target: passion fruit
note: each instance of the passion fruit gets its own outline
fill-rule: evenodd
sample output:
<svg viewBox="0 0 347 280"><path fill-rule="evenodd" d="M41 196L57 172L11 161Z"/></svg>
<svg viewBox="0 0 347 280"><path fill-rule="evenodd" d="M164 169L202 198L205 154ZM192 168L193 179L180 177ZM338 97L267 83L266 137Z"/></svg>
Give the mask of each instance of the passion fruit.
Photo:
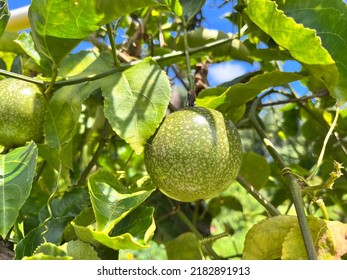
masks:
<svg viewBox="0 0 347 280"><path fill-rule="evenodd" d="M231 121L227 119L218 111L201 107L189 107L170 114L165 118L161 125L145 146L144 155L145 164L147 171L153 182L162 193L178 201L189 202L211 198L218 195L227 189L237 176L242 162L243 154L240 136L235 126Z"/></svg>
<svg viewBox="0 0 347 280"><path fill-rule="evenodd" d="M43 137L43 126L44 118L47 106L47 102L39 87L31 83L13 78L9 78L0 81L0 145L9 147L16 146L22 146L27 142L32 140L39 143Z"/></svg>

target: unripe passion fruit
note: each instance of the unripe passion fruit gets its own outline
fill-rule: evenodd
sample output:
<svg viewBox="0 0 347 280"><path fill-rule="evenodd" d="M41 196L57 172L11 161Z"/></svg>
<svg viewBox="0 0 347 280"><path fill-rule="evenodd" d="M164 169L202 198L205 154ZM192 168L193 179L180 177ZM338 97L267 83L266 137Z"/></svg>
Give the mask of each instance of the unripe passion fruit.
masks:
<svg viewBox="0 0 347 280"><path fill-rule="evenodd" d="M0 145L7 146L20 146L31 140L37 142L42 140L43 134L43 127L44 117L47 105L45 98L38 87L31 83L12 78L8 78L0 81Z"/></svg>
<svg viewBox="0 0 347 280"><path fill-rule="evenodd" d="M145 147L144 156L147 171L155 185L166 195L178 201L189 202L210 198L218 195L223 191L234 181L238 174L241 165L243 154L241 140L238 132L234 125L230 120L226 120L221 113L215 110L199 107L187 108L174 112L167 116L155 134L148 142Z"/></svg>

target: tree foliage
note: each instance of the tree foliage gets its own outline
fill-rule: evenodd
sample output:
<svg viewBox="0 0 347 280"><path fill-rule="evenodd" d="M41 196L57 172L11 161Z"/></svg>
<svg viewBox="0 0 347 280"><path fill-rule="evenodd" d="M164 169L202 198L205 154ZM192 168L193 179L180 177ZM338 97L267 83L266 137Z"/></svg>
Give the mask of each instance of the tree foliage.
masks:
<svg viewBox="0 0 347 280"><path fill-rule="evenodd" d="M28 81L42 87L48 104L44 124L44 141L39 143L32 141L21 147L0 147L0 258L33 259L120 259L128 258L215 259L345 259L347 254L347 180L344 167L347 163L347 132L345 103L347 99L346 23L347 7L342 0L317 1L282 0L214 1L221 8L229 7L230 13L224 16L234 27L229 33L207 28L204 23L211 1L162 0L122 1L90 1L32 0L29 10L30 29L16 34L5 29L10 16L6 1L0 1L0 79L14 78ZM184 204L173 200L156 190L145 169L143 155L144 146L160 125L166 114L188 105L195 105L218 110L235 123L241 135L244 148L243 161L237 181L216 198ZM246 63L255 70L222 84L209 87L208 67L234 61Z"/></svg>

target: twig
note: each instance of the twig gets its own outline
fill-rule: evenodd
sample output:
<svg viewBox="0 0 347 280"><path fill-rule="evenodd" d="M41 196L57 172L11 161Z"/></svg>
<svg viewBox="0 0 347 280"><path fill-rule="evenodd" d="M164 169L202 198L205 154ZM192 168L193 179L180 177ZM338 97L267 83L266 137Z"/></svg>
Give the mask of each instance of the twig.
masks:
<svg viewBox="0 0 347 280"><path fill-rule="evenodd" d="M305 213L302 197L301 188L298 183L296 177L290 172L283 172L282 175L286 181L287 185L289 188L296 211L299 224L303 238L308 258L313 260L317 259L317 256L314 243ZM257 109L260 101L262 97L258 97L253 103L250 110L250 120L268 151L278 166L282 170L286 170L287 167L282 159L262 128L257 119Z"/></svg>
<svg viewBox="0 0 347 280"><path fill-rule="evenodd" d="M120 67L114 68L99 74L87 76L88 77L65 79L67 80L62 80L55 82L55 86L64 86L76 84L95 80L103 78L113 74L119 72L123 71L141 62L143 60L138 60L125 63L120 63ZM202 46L194 48L190 48L188 51L190 55L200 52L205 51L218 46L229 43L234 40L234 36L229 38L223 39L208 43ZM43 85L47 83L38 79L37 79L0 69L0 74L6 76L12 77L23 80L33 83ZM151 58L159 63L172 59L185 56L187 51L174 51L170 53L160 56L155 56ZM117 52L118 56L119 54L118 50Z"/></svg>
<svg viewBox="0 0 347 280"><path fill-rule="evenodd" d="M244 188L246 189L248 193L252 195L270 214L272 216L276 216L281 215L280 211L273 205L254 188L246 179L239 175L237 178L237 182Z"/></svg>
<svg viewBox="0 0 347 280"><path fill-rule="evenodd" d="M120 62L119 62L117 54L117 50L113 35L113 33L110 23L106 24L107 32L109 39L112 51L113 58L114 60L114 64L118 67L120 66Z"/></svg>
<svg viewBox="0 0 347 280"><path fill-rule="evenodd" d="M305 96L298 98L292 98L285 100L281 100L274 102L272 102L261 104L260 105L261 108L271 106L286 104L291 103L295 103L304 101L329 95L330 94L326 91L323 91L316 94L309 96Z"/></svg>
<svg viewBox="0 0 347 280"><path fill-rule="evenodd" d="M16 73L1 69L0 70L0 75L7 76L5 77L10 77L25 81L39 85L45 85L45 82L41 80L34 78L23 75Z"/></svg>

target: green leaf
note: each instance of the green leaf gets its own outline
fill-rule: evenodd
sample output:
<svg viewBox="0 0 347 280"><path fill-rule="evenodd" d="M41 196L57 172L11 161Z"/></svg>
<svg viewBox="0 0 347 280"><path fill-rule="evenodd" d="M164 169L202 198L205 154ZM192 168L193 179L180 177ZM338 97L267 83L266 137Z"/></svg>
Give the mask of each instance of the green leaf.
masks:
<svg viewBox="0 0 347 280"><path fill-rule="evenodd" d="M36 144L32 142L26 146L15 149L7 154L0 155L0 236L5 237L8 232L15 222L21 208L29 196L32 186L33 176L34 178L38 152Z"/></svg>
<svg viewBox="0 0 347 280"><path fill-rule="evenodd" d="M61 236L68 221L71 220L68 216L67 218L53 219L49 220L48 222L37 227L33 229L22 239L18 243L15 249L15 259L21 259L25 256L31 256L38 246L46 242L50 242L56 244L60 243Z"/></svg>
<svg viewBox="0 0 347 280"><path fill-rule="evenodd" d="M66 249L63 251L65 251L67 255L72 257L75 260L97 260L101 259L99 258L97 253L93 247L88 243L86 243L80 240L73 240L69 242L68 242L61 246L60 247Z"/></svg>
<svg viewBox="0 0 347 280"><path fill-rule="evenodd" d="M201 9L205 3L207 1L205 0L197 0L193 1L187 0L179 0L179 1L181 4L183 11L183 17L186 23L190 22Z"/></svg>
<svg viewBox="0 0 347 280"><path fill-rule="evenodd" d="M76 233L76 235L80 240L96 245L101 244L105 246L114 250L131 249L135 250L137 249L148 248L148 245L144 245L138 242L136 238L134 238L131 234L127 233L114 237L110 237L107 233L96 231L90 226L86 227L76 225L76 224L72 223Z"/></svg>
<svg viewBox="0 0 347 280"><path fill-rule="evenodd" d="M95 61L99 58L98 57L94 52L90 51L82 51L75 54L70 54L62 63L59 69L59 76L60 76L66 79L68 77L74 76L81 73L85 71L90 67L91 67L95 68L95 64L101 62L103 66L103 72L107 69L104 64L105 64L105 61ZM91 64L96 63L93 65ZM101 57L103 56L98 56Z"/></svg>
<svg viewBox="0 0 347 280"><path fill-rule="evenodd" d="M29 18L36 46L42 52L54 62L59 65L63 59L81 40L85 38L105 24L110 22L115 19L128 14L138 9L150 6L157 3L152 0L135 1L121 0L116 1L110 0L94 0L90 1L84 0L79 1L69 0L33 0L29 9Z"/></svg>
<svg viewBox="0 0 347 280"><path fill-rule="evenodd" d="M23 260L71 260L72 258L73 257L67 256L56 256L46 255L42 253L40 253L28 257L24 257Z"/></svg>
<svg viewBox="0 0 347 280"><path fill-rule="evenodd" d="M72 221L75 224L81 226L87 226L91 224L95 221L95 216L92 207L87 207L78 214ZM71 223L65 228L63 236L65 241L69 241L73 240L76 236L75 231Z"/></svg>
<svg viewBox="0 0 347 280"><path fill-rule="evenodd" d="M252 227L247 234L244 248L243 259L254 260L275 259L298 260L308 259L301 231L298 222L297 217L293 216L278 216L271 218L265 219ZM331 259L340 259L347 251L347 243L345 238L347 231L347 225L340 222L332 222L317 218L313 216L307 216L310 231L315 244L318 259L324 260Z"/></svg>
<svg viewBox="0 0 347 280"><path fill-rule="evenodd" d="M114 131L132 147L136 154L141 154L148 139L152 136L164 117L168 106L171 94L171 89L169 79L153 59L148 58L125 71L103 79L102 92L105 99L105 103L104 112Z"/></svg>
<svg viewBox="0 0 347 280"><path fill-rule="evenodd" d="M7 0L1 0L0 3L0 38L4 32L7 25L8 21L10 17L10 12L9 12Z"/></svg>
<svg viewBox="0 0 347 280"><path fill-rule="evenodd" d="M341 259L342 256L346 254L347 250L347 240L346 242L347 225L337 221L328 221L310 216L308 218L310 230L316 247L318 259L323 260ZM290 260L307 259L307 255L301 233L298 223L295 223L288 234L283 244L282 255L282 259Z"/></svg>
<svg viewBox="0 0 347 280"><path fill-rule="evenodd" d="M267 73L261 74L254 76L246 83L241 83L231 86L221 93L222 90L217 90L213 91L207 90L203 90L199 95L197 99L197 105L210 108L217 109L225 113L232 111L245 104L254 98L260 93L270 87L283 85L294 81L302 79L307 77L300 74L292 72L286 72L275 71Z"/></svg>
<svg viewBox="0 0 347 280"><path fill-rule="evenodd" d="M250 0L247 9L248 17L265 32L279 45L289 51L294 58L300 62L316 77L323 81L327 88L328 88L332 93L337 83L338 75L338 71L334 61L326 49L322 47L321 39L316 35L316 31L305 27L301 24L296 23L293 18L286 16L282 10L277 9L277 6L275 2L268 0Z"/></svg>
<svg viewBox="0 0 347 280"><path fill-rule="evenodd" d="M57 256L65 256L66 254L66 252L54 244L48 242L41 245L35 250L34 254L38 254L41 253L46 255Z"/></svg>
<svg viewBox="0 0 347 280"><path fill-rule="evenodd" d="M341 258L346 256L347 252L347 238L346 240L347 232L347 224L339 222L340 221L328 221L327 224L328 229L331 233L333 236L335 250L334 251L333 259L341 259Z"/></svg>
<svg viewBox="0 0 347 280"><path fill-rule="evenodd" d="M109 172L100 170L90 176L88 182L90 197L95 215L97 226L97 231L102 232L106 234L110 232L112 228L128 214L144 201L154 191L154 187L150 185L143 188L139 188L134 190L126 188L119 182L116 176Z"/></svg>
<svg viewBox="0 0 347 280"><path fill-rule="evenodd" d="M78 85L67 86L57 90L51 99L47 111L44 126L45 139L50 147L58 149L62 147L66 143L70 141L76 133L78 128L78 122L81 111L82 104L83 98L80 93L81 89L85 84L76 84Z"/></svg>
<svg viewBox="0 0 347 280"><path fill-rule="evenodd" d="M52 217L58 220L67 218L71 220L77 216L85 207L89 202L89 195L86 189L79 188L75 188L70 191L66 191L61 198L57 198L52 201L50 205L51 209ZM39 217L42 222L49 217L49 213L46 206L39 212Z"/></svg>
<svg viewBox="0 0 347 280"><path fill-rule="evenodd" d="M282 255L282 245L288 233L293 226L297 218L294 216L277 216L275 217L269 218L261 221L253 226L247 233L244 245L244 249L242 259L247 260L267 260L280 259Z"/></svg>
<svg viewBox="0 0 347 280"><path fill-rule="evenodd" d="M46 144L38 144L39 151L39 155L47 161L47 163L51 165L55 170L60 171L60 175L64 180L67 185L71 185L70 172L70 170L73 170L73 165L72 160L73 162L72 148L72 144L71 146L69 142L58 149L52 148L50 147Z"/></svg>
<svg viewBox="0 0 347 280"><path fill-rule="evenodd" d="M337 86L335 89L334 94L339 102L340 103L347 101L347 58L345 54L346 50L347 31L344 27L347 23L347 8L345 2L338 0L332 0L322 1L318 0L306 1L292 1L279 1L279 8L283 10L287 16L294 18L296 22L301 23L305 26L316 30L317 34L321 39L324 47L335 61L340 74Z"/></svg>
<svg viewBox="0 0 347 280"><path fill-rule="evenodd" d="M232 196L219 196L214 198L213 198L209 201L208 206L208 210L210 214L214 217L215 217L221 213L222 209L222 208L231 209L233 210L242 212L243 211L243 207L239 200L236 197Z"/></svg>
<svg viewBox="0 0 347 280"><path fill-rule="evenodd" d="M167 8L177 16L179 17L182 16L182 7L179 0L160 0L159 2L163 3Z"/></svg>
<svg viewBox="0 0 347 280"><path fill-rule="evenodd" d="M187 232L182 234L176 238L165 243L165 247L167 252L168 259L171 260L201 260L202 258L199 241L197 237L194 233L190 232Z"/></svg>
<svg viewBox="0 0 347 280"><path fill-rule="evenodd" d="M268 181L268 178L270 174L270 168L265 158L257 154L252 152L247 152L244 156L243 160L239 174L243 177L254 187L258 190L265 186Z"/></svg>
<svg viewBox="0 0 347 280"><path fill-rule="evenodd" d="M4 32L4 33L0 38L0 51L17 53L18 54L24 54L24 53L23 49L14 41L18 38L18 33L14 32Z"/></svg>
<svg viewBox="0 0 347 280"><path fill-rule="evenodd" d="M54 199L51 203L51 210L52 216L51 218L46 206L40 211L39 215L40 225L32 230L20 241L16 247L16 259L21 259L25 256L31 256L38 246L39 246L45 242L50 242L54 244L59 244L62 239L67 223L74 219L86 206L89 201L89 197L88 192L84 189L74 189L69 192L65 192L62 197ZM50 220L46 221L49 216Z"/></svg>
<svg viewBox="0 0 347 280"><path fill-rule="evenodd" d="M28 257L24 257L23 260L70 260L73 258L71 257L66 255L66 252L58 247L57 245L47 242L39 246L35 251L33 255Z"/></svg>
<svg viewBox="0 0 347 280"><path fill-rule="evenodd" d="M23 32L22 32L15 41L23 50L27 55L33 59L35 63L41 67L44 72L51 74L52 70L51 72L52 67L51 63L47 58L37 51L32 37L29 33Z"/></svg>
<svg viewBox="0 0 347 280"><path fill-rule="evenodd" d="M152 207L139 206L133 211L118 223L112 231L110 235L115 236L121 235L125 233L130 233L133 237L137 238L138 242L140 242L147 245L152 238L154 234L156 227L153 214L154 214L154 208Z"/></svg>
<svg viewBox="0 0 347 280"><path fill-rule="evenodd" d="M318 246L318 258L324 257L325 258L331 258L334 252L334 248L333 239L332 235L327 229L326 221L321 219L316 218L312 216L308 216L308 221L311 234L317 249ZM282 248L282 254L281 259L288 260L307 260L308 258L306 251L299 224L295 222L290 230L287 235L283 243Z"/></svg>

